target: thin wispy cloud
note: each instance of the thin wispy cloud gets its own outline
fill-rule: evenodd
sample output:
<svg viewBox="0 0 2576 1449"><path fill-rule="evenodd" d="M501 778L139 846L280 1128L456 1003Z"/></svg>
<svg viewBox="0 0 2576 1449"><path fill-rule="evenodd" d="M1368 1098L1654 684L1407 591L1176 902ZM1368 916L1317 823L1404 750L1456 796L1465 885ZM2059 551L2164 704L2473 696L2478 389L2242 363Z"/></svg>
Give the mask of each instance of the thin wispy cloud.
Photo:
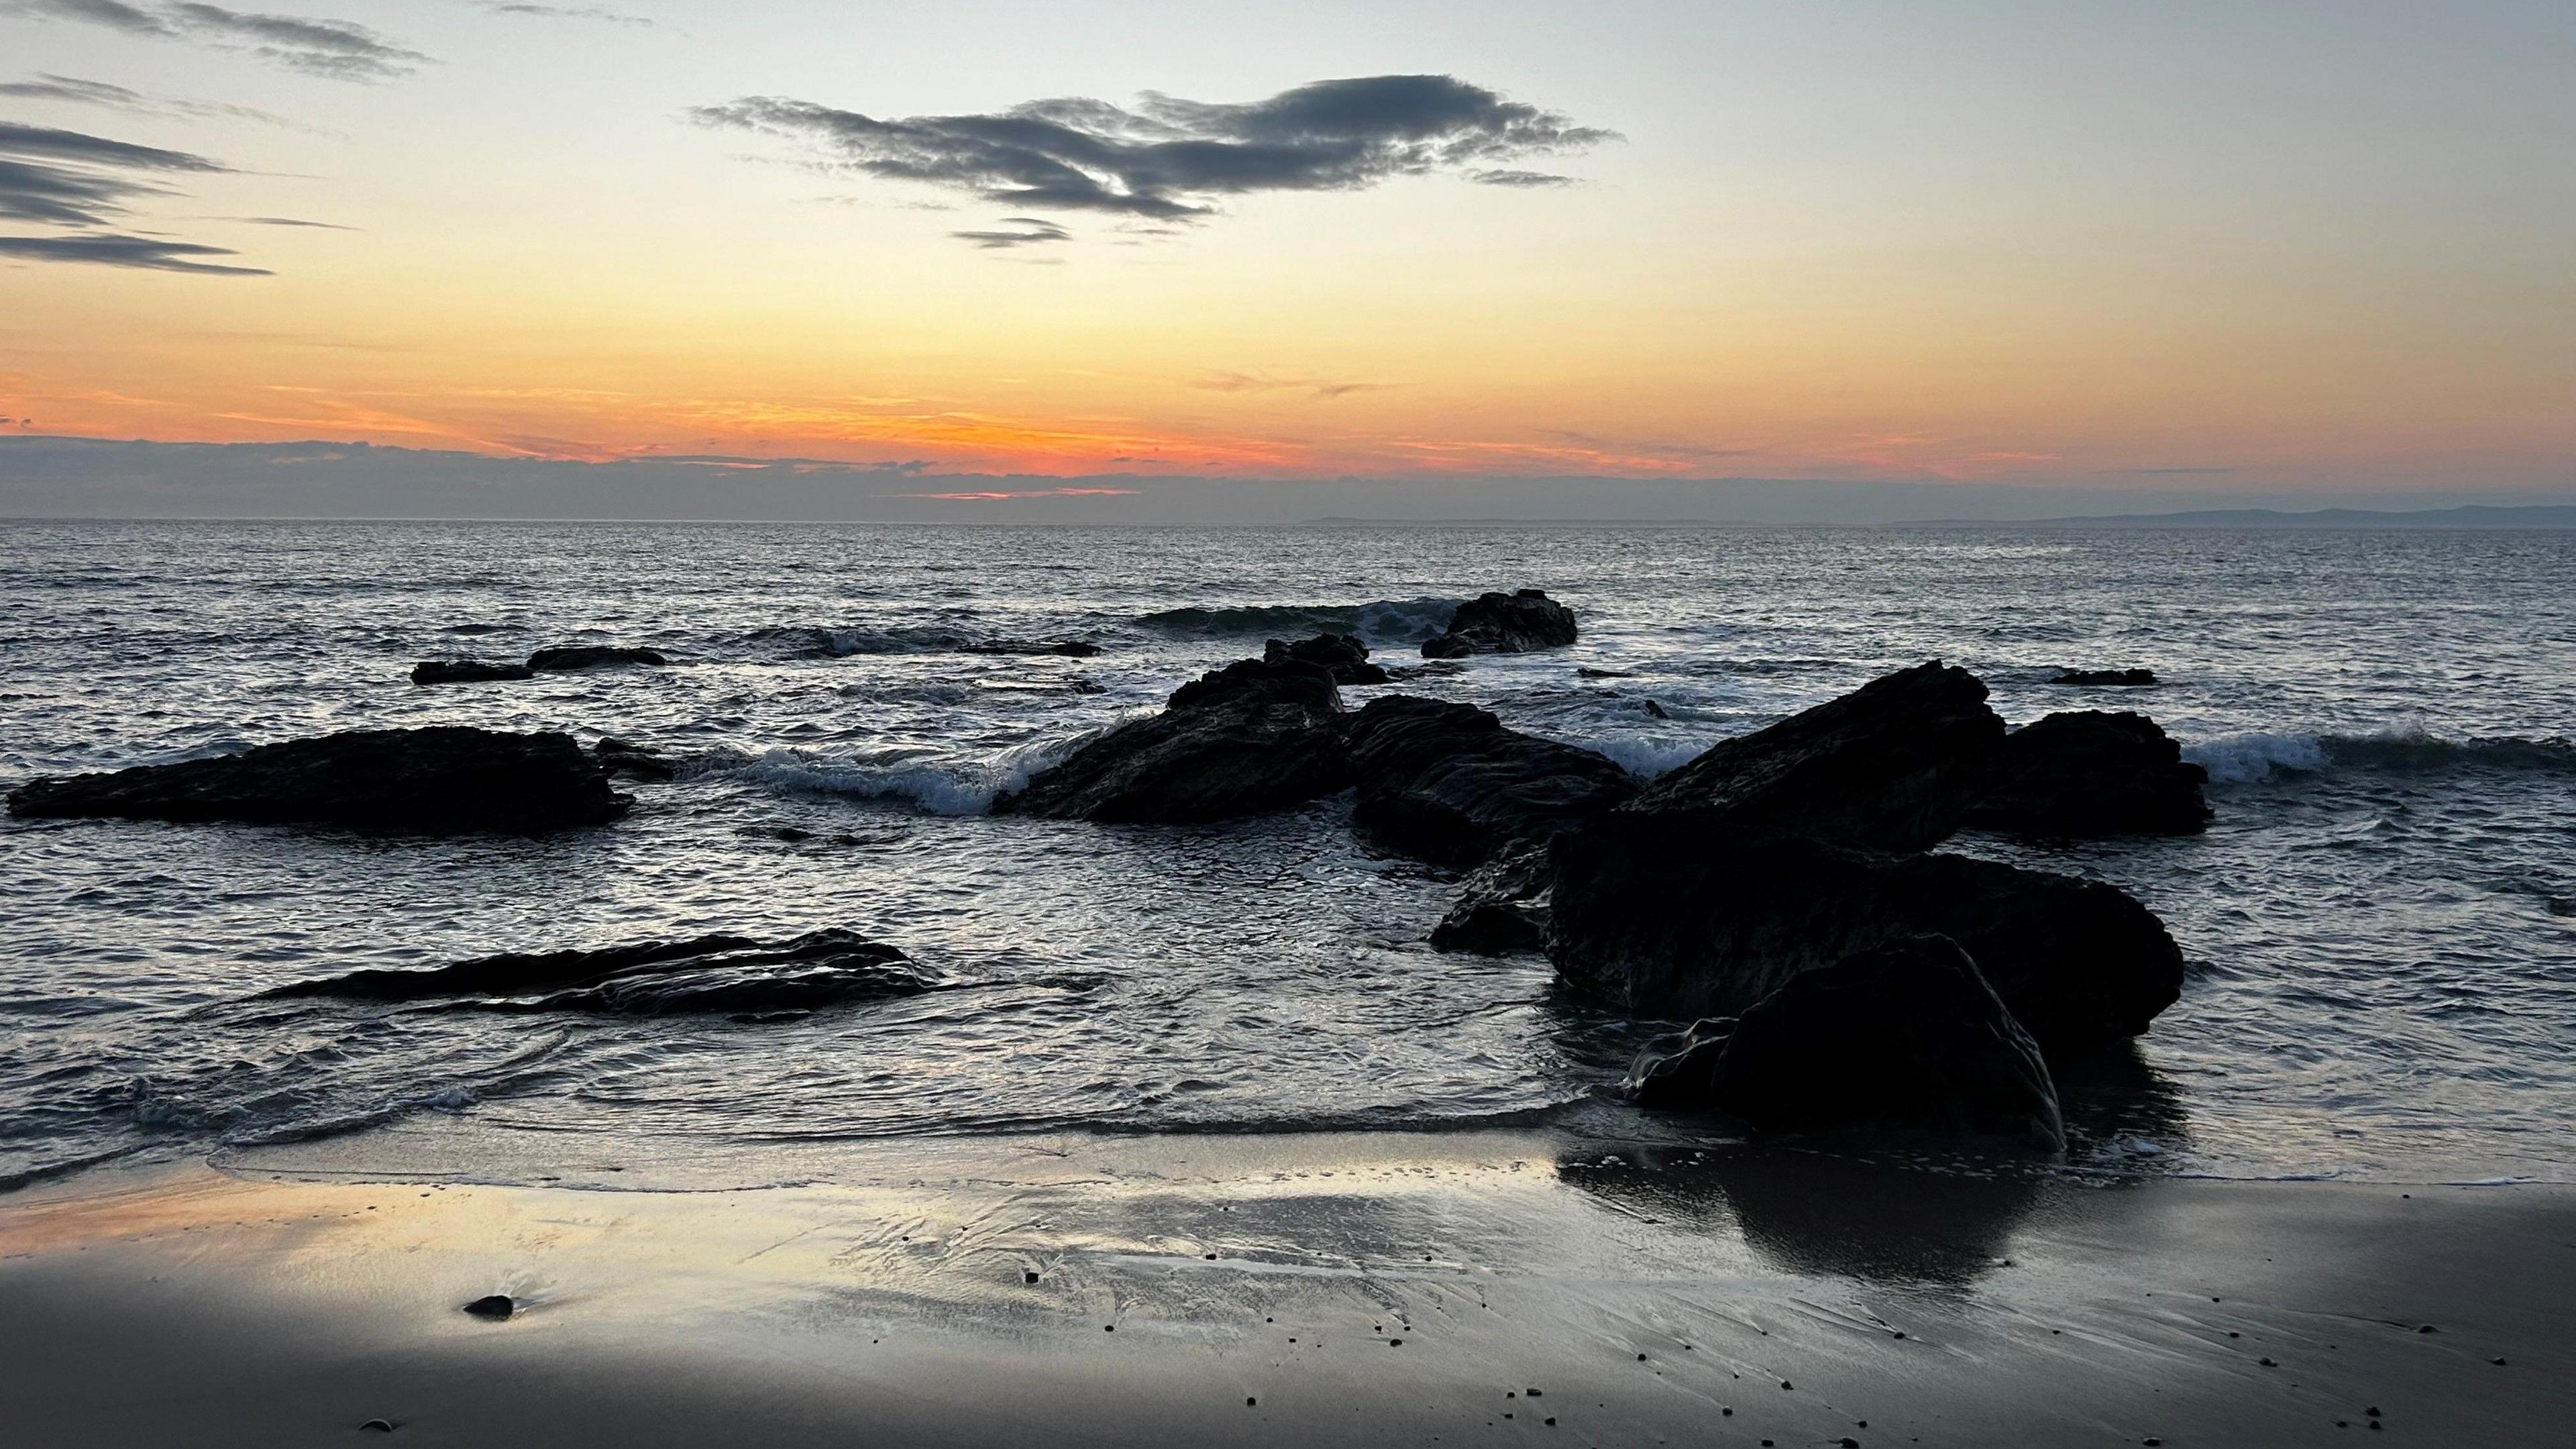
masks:
<svg viewBox="0 0 2576 1449"><path fill-rule="evenodd" d="M271 216L242 216L238 217L216 217L207 219L270 227L343 231L356 231L361 229L340 224L296 218Z"/></svg>
<svg viewBox="0 0 2576 1449"><path fill-rule="evenodd" d="M1540 172L1509 170L1503 163L1586 150L1618 136L1446 75L1327 79L1247 103L1208 103L1148 92L1131 108L1085 97L1036 100L995 113L881 119L800 99L753 96L691 110L697 124L768 134L806 146L825 164L876 178L953 190L1020 211L1089 212L1185 223L1213 216L1224 198L1261 193L1361 190L1401 176L1453 173L1499 185L1539 185ZM982 235L957 234L982 246Z"/></svg>
<svg viewBox="0 0 2576 1449"><path fill-rule="evenodd" d="M1464 172L1468 180L1484 185L1528 189L1543 189L1576 186L1583 183L1577 178L1560 174L1519 169L1481 169Z"/></svg>
<svg viewBox="0 0 2576 1449"><path fill-rule="evenodd" d="M308 74L346 81L371 82L403 78L433 60L353 21L235 10L195 0L145 6L118 0L14 0L8 11L39 18L94 25L138 36L187 41L243 51L269 63Z"/></svg>
<svg viewBox="0 0 2576 1449"><path fill-rule="evenodd" d="M564 6L530 3L501 3L497 0L488 0L481 8L491 13L532 18L581 20L637 27L652 27L655 23L652 19L592 6Z"/></svg>
<svg viewBox="0 0 2576 1449"><path fill-rule="evenodd" d="M108 232L48 237L0 236L0 260L82 263L147 270L233 276L272 276L267 269L214 262L207 259L239 255L229 248Z"/></svg>
<svg viewBox="0 0 2576 1449"><path fill-rule="evenodd" d="M1008 230L965 230L950 232L952 238L969 242L982 249L1006 249L1038 244L1056 243L1070 240L1072 234L1060 225L1038 218L1013 217L1002 219L1001 225Z"/></svg>
<svg viewBox="0 0 2576 1449"><path fill-rule="evenodd" d="M1129 488L1068 486L1056 488L1029 490L981 490L900 494L892 496L905 498L956 501L995 502L1037 498L1108 497L1138 496L1139 490Z"/></svg>
<svg viewBox="0 0 2576 1449"><path fill-rule="evenodd" d="M1304 392L1318 398L1335 398L1357 392L1380 390L1389 385L1380 383L1338 381L1302 376L1283 376L1222 370L1212 370L1185 384L1196 389L1226 393Z"/></svg>
<svg viewBox="0 0 2576 1449"><path fill-rule="evenodd" d="M230 169L217 162L189 153L133 144L68 130L0 122L0 219L75 226L101 225L126 214L135 199L170 192L168 186L126 173L220 173Z"/></svg>
<svg viewBox="0 0 2576 1449"><path fill-rule="evenodd" d="M0 83L0 96L94 106L142 115L182 117L194 119L237 119L295 128L299 124L257 107L202 102L152 96L122 86L81 78L41 73L32 81Z"/></svg>

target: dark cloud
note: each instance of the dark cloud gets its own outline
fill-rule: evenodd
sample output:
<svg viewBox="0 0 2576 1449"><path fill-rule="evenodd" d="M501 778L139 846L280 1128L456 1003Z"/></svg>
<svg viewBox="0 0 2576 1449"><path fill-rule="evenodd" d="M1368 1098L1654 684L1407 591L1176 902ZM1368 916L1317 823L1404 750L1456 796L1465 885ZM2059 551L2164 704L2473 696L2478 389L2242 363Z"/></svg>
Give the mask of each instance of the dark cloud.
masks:
<svg viewBox="0 0 2576 1449"><path fill-rule="evenodd" d="M266 269L209 262L201 259L238 255L229 248L108 232L50 237L0 236L0 259L85 263L139 269L217 275L262 276L273 274Z"/></svg>
<svg viewBox="0 0 2576 1449"><path fill-rule="evenodd" d="M639 27L652 27L655 22L651 19L590 6L561 6L531 3L500 3L496 0L488 0L482 7L491 13L535 18L587 20Z"/></svg>
<svg viewBox="0 0 2576 1449"><path fill-rule="evenodd" d="M1014 230L969 230L948 233L952 238L967 241L980 248L999 249L1071 240L1071 233L1059 225L1039 218L1010 217L1002 219L1000 224Z"/></svg>
<svg viewBox="0 0 2576 1449"><path fill-rule="evenodd" d="M18 0L12 9L19 14L102 26L131 34L197 41L243 50L272 63L317 76L354 81L380 81L409 75L432 58L402 46L355 22L241 11L192 0L146 7L115 0Z"/></svg>
<svg viewBox="0 0 2576 1449"><path fill-rule="evenodd" d="M1025 210L1104 212L1165 221L1193 220L1214 213L1219 198L1262 192L1363 189L1395 176L1455 172L1481 178L1502 175L1495 163L1586 149L1617 137L1446 75L1365 77L1317 82L1250 103L1205 103L1147 92L1133 109L1085 98L1040 99L996 113L883 120L788 97L747 97L690 111L697 123L779 135L817 148L830 163L876 177L950 188Z"/></svg>
<svg viewBox="0 0 2576 1449"><path fill-rule="evenodd" d="M356 231L360 228L337 224L303 219L271 216L246 216L239 217L211 218L246 224L275 227Z"/></svg>
<svg viewBox="0 0 2576 1449"><path fill-rule="evenodd" d="M98 225L125 213L134 198L167 193L168 187L116 173L126 171L213 173L229 169L194 154L132 144L72 131L0 122L0 219L67 225Z"/></svg>
<svg viewBox="0 0 2576 1449"><path fill-rule="evenodd" d="M121 168L171 171L218 172L230 169L201 156L103 138L73 131L0 121L0 154L71 161Z"/></svg>

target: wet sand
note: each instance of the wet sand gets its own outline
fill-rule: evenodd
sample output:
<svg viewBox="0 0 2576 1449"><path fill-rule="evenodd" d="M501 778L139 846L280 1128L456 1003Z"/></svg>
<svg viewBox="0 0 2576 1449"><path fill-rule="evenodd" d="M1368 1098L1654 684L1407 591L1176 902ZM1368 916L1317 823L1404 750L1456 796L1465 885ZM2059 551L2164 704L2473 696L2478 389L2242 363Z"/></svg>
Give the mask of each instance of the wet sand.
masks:
<svg viewBox="0 0 2576 1449"><path fill-rule="evenodd" d="M103 1171L0 1199L0 1432L13 1445L374 1443L385 1420L393 1443L1032 1445L1284 1444L2209 1445L2576 1443L2576 1192L2552 1187L2414 1187L1941 1174L1793 1154L1700 1157L1535 1132L897 1141L803 1157L811 1185L687 1190L645 1164L565 1161L553 1186L499 1187L444 1180L429 1150L408 1174L273 1154L233 1165ZM506 1322L460 1311L493 1292L523 1304Z"/></svg>

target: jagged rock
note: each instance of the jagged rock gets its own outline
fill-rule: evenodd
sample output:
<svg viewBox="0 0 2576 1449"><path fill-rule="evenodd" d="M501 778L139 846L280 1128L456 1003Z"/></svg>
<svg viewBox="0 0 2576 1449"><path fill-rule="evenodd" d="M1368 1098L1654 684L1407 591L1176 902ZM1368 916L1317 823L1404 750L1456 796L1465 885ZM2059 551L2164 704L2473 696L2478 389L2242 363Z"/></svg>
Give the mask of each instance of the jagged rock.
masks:
<svg viewBox="0 0 2576 1449"><path fill-rule="evenodd" d="M1346 733L1357 796L1353 822L1374 844L1399 853L1461 867L1475 865L1507 841L1541 839L1626 801L1638 788L1633 777L1603 754L1509 730L1490 712L1471 705L1395 694L1372 701L1352 717Z"/></svg>
<svg viewBox="0 0 2576 1449"><path fill-rule="evenodd" d="M2050 682L2055 685L2133 687L2155 686L2160 682L2152 670L2144 668L2123 669L2062 669Z"/></svg>
<svg viewBox="0 0 2576 1449"><path fill-rule="evenodd" d="M568 646L538 650L528 657L527 666L530 670L557 672L626 665L664 666L669 662L665 656L651 648L616 646Z"/></svg>
<svg viewBox="0 0 2576 1449"><path fill-rule="evenodd" d="M922 994L941 982L895 948L835 927L772 945L730 934L598 949L498 955L427 970L366 970L274 988L256 999L342 998L400 1002L451 999L478 1009L517 1012L577 1011L640 1014L796 1012L849 1002Z"/></svg>
<svg viewBox="0 0 2576 1449"><path fill-rule="evenodd" d="M414 667L409 677L415 685L433 685L446 683L526 680L534 677L534 671L522 663L495 663L469 659L423 661Z"/></svg>
<svg viewBox="0 0 2576 1449"><path fill-rule="evenodd" d="M2154 721L2138 713L2057 712L2011 732L1994 758L1979 799L1965 817L1967 826L2041 838L2079 838L2126 834L2191 834L2203 831L2211 813L2203 794L2207 770L2181 759L2180 748Z"/></svg>
<svg viewBox="0 0 2576 1449"><path fill-rule="evenodd" d="M508 1294L491 1294L463 1305L461 1311L473 1316L503 1321L514 1315L517 1306L515 1300ZM384 1432L391 1432L392 1426L387 1421L373 1420L370 1424L385 1423Z"/></svg>
<svg viewBox="0 0 2576 1449"><path fill-rule="evenodd" d="M1523 841L1500 848L1462 882L1458 900L1430 933L1429 943L1435 951L1487 955L1534 953L1545 950L1549 915L1547 896L1550 878L1545 844Z"/></svg>
<svg viewBox="0 0 2576 1449"><path fill-rule="evenodd" d="M1801 837L1748 835L1728 823L1685 814L1637 814L1619 810L1558 838L1553 846L1549 955L1562 981L1632 1014L1680 1019L1741 1013L1797 975L1902 936L1938 933L1966 950L2021 1024L2051 1052L2134 1036L2179 995L2184 967L2179 949L2153 913L2111 885L1948 854L1898 856L1848 850Z"/></svg>
<svg viewBox="0 0 2576 1449"><path fill-rule="evenodd" d="M1859 847L1893 850L1923 850L1954 833L1977 794L1990 758L2005 734L2003 723L1986 704L1986 687L1974 675L1935 660L1890 675L1749 735L1724 741L1648 785L1626 809L1639 812L1692 811L1746 832L1785 831Z"/></svg>
<svg viewBox="0 0 2576 1449"><path fill-rule="evenodd" d="M1420 649L1426 658L1457 658L1475 654L1516 653L1572 645L1578 636L1574 612L1537 589L1523 589L1516 593L1488 592L1458 607L1446 632L1425 642Z"/></svg>
<svg viewBox="0 0 2576 1449"><path fill-rule="evenodd" d="M602 769L612 776L622 776L645 782L667 782L675 778L676 768L668 759L642 747L613 737L604 737L593 745L592 756Z"/></svg>
<svg viewBox="0 0 2576 1449"><path fill-rule="evenodd" d="M1349 775L1337 689L1330 673L1312 663L1245 660L1203 676L1173 693L1164 712L1111 730L1032 778L1023 790L996 800L996 812L1108 822L1183 823L1211 821L1284 808L1343 789Z"/></svg>
<svg viewBox="0 0 2576 1449"><path fill-rule="evenodd" d="M2065 1141L2057 1093L2039 1049L1959 945L1937 935L1900 938L1793 977L1733 1020L1703 1020L1671 1047L1641 1056L1630 1081L1641 1105L1719 1110L1766 1132L1909 1130L2017 1140L2053 1151Z"/></svg>
<svg viewBox="0 0 2576 1449"><path fill-rule="evenodd" d="M611 790L606 773L564 733L516 734L460 726L347 732L256 747L240 754L31 782L10 795L10 811L16 815L383 826L436 832L529 831L604 823L625 813L633 798Z"/></svg>
<svg viewBox="0 0 2576 1449"><path fill-rule="evenodd" d="M1372 685L1390 682L1391 677L1386 669L1369 661L1370 650L1358 636L1320 633L1309 639L1291 642L1274 639L1265 642L1264 661L1275 663L1296 660L1324 667L1340 685Z"/></svg>
<svg viewBox="0 0 2576 1449"><path fill-rule="evenodd" d="M960 652L969 654L1015 656L1051 656L1081 658L1095 657L1103 652L1101 646L1083 641L1024 641L998 640L961 646Z"/></svg>

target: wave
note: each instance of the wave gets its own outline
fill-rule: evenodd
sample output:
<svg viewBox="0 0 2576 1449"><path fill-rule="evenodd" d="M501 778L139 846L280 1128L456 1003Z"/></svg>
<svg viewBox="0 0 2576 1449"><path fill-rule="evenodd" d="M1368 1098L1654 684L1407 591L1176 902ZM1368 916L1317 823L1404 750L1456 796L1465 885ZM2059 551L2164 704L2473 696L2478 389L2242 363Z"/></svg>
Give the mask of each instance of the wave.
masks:
<svg viewBox="0 0 2576 1449"><path fill-rule="evenodd" d="M2337 769L2416 774L2471 770L2494 773L2576 774L2576 744L2565 737L2490 736L2458 740L2441 738L2417 726L2358 735L2254 732L2221 736L2185 746L2183 757L2206 768L2213 783L2256 783L2283 774L2315 774Z"/></svg>
<svg viewBox="0 0 2576 1449"><path fill-rule="evenodd" d="M1444 632L1462 599L1426 597L1402 600L1382 600L1356 605L1255 605L1208 607L1192 606L1163 610L1139 616L1134 623L1156 632L1189 637L1238 635L1299 639L1319 632L1355 634L1371 644L1417 643Z"/></svg>
<svg viewBox="0 0 2576 1449"><path fill-rule="evenodd" d="M839 758L824 757L804 750L778 748L735 768L732 773L784 792L907 800L925 813L941 816L970 816L988 813L996 797L1022 789L1031 776L1067 756L1103 730L1092 730L1076 736L1032 742L983 758L958 758L919 747L892 747Z"/></svg>

